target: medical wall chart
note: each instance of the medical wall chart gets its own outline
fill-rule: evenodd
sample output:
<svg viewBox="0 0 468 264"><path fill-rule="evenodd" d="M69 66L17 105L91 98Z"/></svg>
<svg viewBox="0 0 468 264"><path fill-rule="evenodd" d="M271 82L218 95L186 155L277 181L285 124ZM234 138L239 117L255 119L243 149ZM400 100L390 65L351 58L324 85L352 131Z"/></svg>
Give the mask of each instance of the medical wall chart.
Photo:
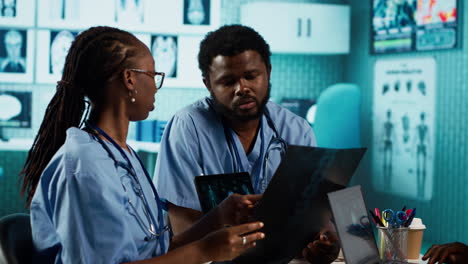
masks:
<svg viewBox="0 0 468 264"><path fill-rule="evenodd" d="M372 161L372 174L374 187L379 191L392 193L407 197L428 200L432 198L435 143L435 131L436 65L434 58L424 57L420 58L398 59L394 60L384 59L376 61L374 71L373 126Z"/></svg>

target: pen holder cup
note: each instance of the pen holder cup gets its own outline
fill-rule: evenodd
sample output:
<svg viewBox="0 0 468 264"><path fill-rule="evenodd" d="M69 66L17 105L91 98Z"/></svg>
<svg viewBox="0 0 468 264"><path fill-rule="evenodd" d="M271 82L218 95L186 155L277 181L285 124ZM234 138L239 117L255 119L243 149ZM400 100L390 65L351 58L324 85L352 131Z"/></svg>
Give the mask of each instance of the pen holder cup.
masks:
<svg viewBox="0 0 468 264"><path fill-rule="evenodd" d="M407 257L407 248L408 228L404 227L400 228L378 227L378 245L380 256L382 263L391 262L397 262L402 261L402 262L406 261Z"/></svg>

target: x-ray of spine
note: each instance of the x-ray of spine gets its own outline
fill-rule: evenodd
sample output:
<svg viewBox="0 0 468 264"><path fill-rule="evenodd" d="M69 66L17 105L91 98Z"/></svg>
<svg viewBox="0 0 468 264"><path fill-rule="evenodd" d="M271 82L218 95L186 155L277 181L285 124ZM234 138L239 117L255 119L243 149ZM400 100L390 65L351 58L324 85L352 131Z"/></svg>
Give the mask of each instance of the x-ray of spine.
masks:
<svg viewBox="0 0 468 264"><path fill-rule="evenodd" d="M17 5L16 0L0 0L0 16L7 17L16 17L17 13Z"/></svg>
<svg viewBox="0 0 468 264"><path fill-rule="evenodd" d="M115 17L115 21L121 23L144 23L144 7L143 0L116 0Z"/></svg>
<svg viewBox="0 0 468 264"><path fill-rule="evenodd" d="M61 75L62 73L66 57L69 49L75 37L75 36L72 32L65 30L58 32L51 32L50 60L50 64L49 73Z"/></svg>
<svg viewBox="0 0 468 264"><path fill-rule="evenodd" d="M0 30L0 72L17 73L26 73L26 50L27 36L25 30Z"/></svg>
<svg viewBox="0 0 468 264"><path fill-rule="evenodd" d="M77 20L80 16L80 4L79 0L49 0L50 2L50 9L49 7L50 15L50 19L55 20Z"/></svg>
<svg viewBox="0 0 468 264"><path fill-rule="evenodd" d="M159 35L152 37L152 52L154 59L156 63L156 70L159 71L165 72L167 78L168 77L173 78L177 77L177 36L165 36Z"/></svg>

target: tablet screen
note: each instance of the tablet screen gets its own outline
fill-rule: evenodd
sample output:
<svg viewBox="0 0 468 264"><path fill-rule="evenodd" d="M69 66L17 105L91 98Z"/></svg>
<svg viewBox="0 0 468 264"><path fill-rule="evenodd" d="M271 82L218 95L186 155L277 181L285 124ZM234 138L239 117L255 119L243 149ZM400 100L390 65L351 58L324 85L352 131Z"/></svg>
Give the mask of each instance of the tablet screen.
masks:
<svg viewBox="0 0 468 264"><path fill-rule="evenodd" d="M200 204L203 212L206 213L216 206L231 194L235 193L244 195L247 194L254 194L250 176L246 171L241 173L223 174L212 175L196 176L194 180Z"/></svg>

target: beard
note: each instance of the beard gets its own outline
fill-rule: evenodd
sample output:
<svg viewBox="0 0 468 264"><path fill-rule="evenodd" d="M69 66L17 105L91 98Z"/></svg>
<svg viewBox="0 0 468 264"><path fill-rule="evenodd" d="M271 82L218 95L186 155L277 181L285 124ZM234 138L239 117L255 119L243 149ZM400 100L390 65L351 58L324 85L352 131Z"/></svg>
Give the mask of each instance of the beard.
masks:
<svg viewBox="0 0 468 264"><path fill-rule="evenodd" d="M245 121L249 121L253 120L258 119L264 114L266 106L270 98L271 86L270 82L267 89L267 93L265 96L260 102L254 97L247 95L242 97L233 105L232 109L222 104L215 96L212 92L210 93L213 101L213 106L216 112L226 118L232 120ZM240 106L239 102L247 100L246 99L254 100L257 104L258 108L256 112L251 114L243 114L239 107Z"/></svg>

